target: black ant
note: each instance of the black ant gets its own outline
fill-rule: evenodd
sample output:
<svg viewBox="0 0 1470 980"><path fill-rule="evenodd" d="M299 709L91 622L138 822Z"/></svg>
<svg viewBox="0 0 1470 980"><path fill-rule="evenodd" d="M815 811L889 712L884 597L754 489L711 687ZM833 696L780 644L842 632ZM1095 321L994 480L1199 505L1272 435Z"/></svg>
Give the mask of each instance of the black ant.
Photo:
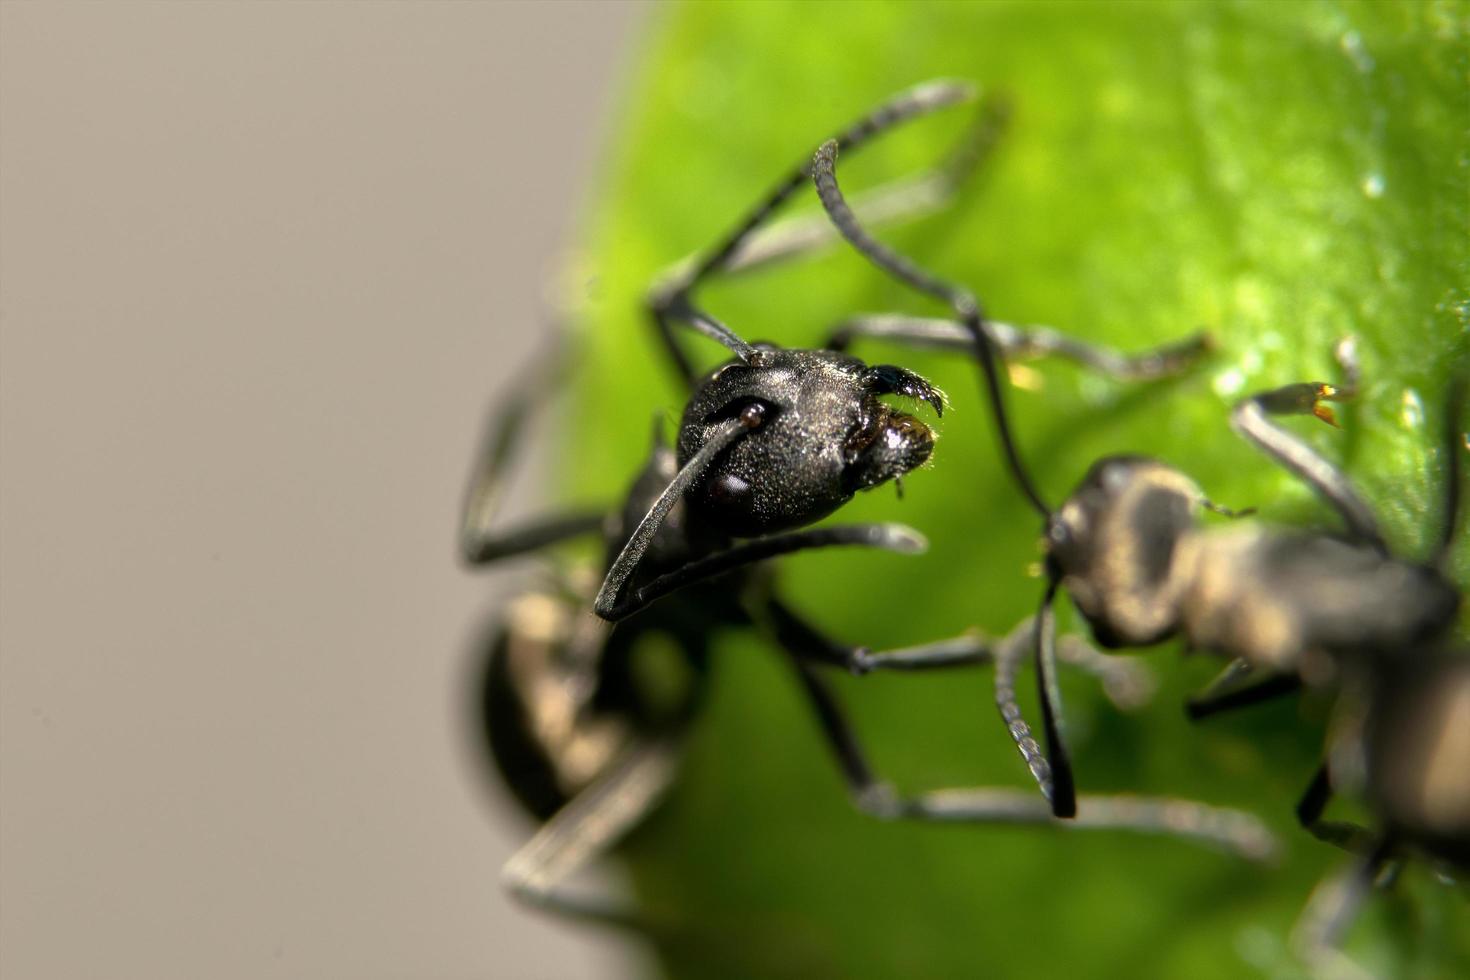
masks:
<svg viewBox="0 0 1470 980"><path fill-rule="evenodd" d="M1311 686L1343 688L1338 713L1349 718L1296 808L1299 821L1317 837L1360 853L1354 867L1320 885L1295 932L1303 957L1324 968L1371 885L1398 856L1415 851L1460 872L1470 869L1470 649L1442 646L1460 604L1460 590L1443 571L1455 529L1462 436L1457 424L1462 394L1452 394L1446 423L1447 493L1440 542L1428 563L1394 558L1377 526L1377 519L1343 473L1267 416L1308 413L1336 426L1329 402L1354 398L1359 380L1354 347L1349 339L1336 349L1347 383L1301 382L1247 397L1233 409L1236 430L1332 503L1346 525L1346 535L1273 530L1251 525L1211 531L1196 526L1200 509L1245 517L1213 503L1181 471L1137 455L1100 459L1046 526L1048 585L1036 637L1042 664L1050 654L1051 606L1057 588L1065 588L1099 644L1107 648L1146 647L1181 634L1191 648L1225 654L1233 661L1186 710L1194 720ZM1059 816L1069 809L1073 783L1054 688L1042 696L1051 703L1045 756L1018 717L1009 663L997 671L999 705L1041 789ZM1364 797L1379 824L1374 830L1321 819L1336 786Z"/></svg>
<svg viewBox="0 0 1470 980"><path fill-rule="evenodd" d="M1033 638L1029 622L998 645L972 635L906 649L877 652L831 640L778 598L765 559L821 547L855 545L911 554L924 548L922 536L900 524L872 524L801 529L835 510L860 490L898 479L928 459L934 440L926 424L885 404L880 396L898 394L943 410L943 395L919 375L895 365L869 365L840 351L751 345L691 301L700 281L807 248L823 239L806 225L756 235L769 216L818 170L805 161L702 261L687 263L651 295L653 317L672 361L691 389L675 448L656 438L650 457L618 509L557 516L503 532L492 525L500 488L529 408L550 384L537 374L510 395L493 425L471 481L460 537L469 564L486 564L586 534L601 533L606 547L604 577L590 606L612 629L580 613L587 598L573 583L520 598L492 640L483 689L486 737L510 788L545 825L505 866L506 884L521 898L565 913L647 929L647 919L563 892L562 882L641 821L672 780L683 736L699 704L709 644L716 630L753 624L767 628L787 655L858 806L876 817L945 821L1052 824L1052 813L1033 793L1006 789L943 790L901 799L877 778L817 665L839 666L855 673L968 666L996 660L1009 677ZM1251 816L1185 800L1085 796L1075 825L1177 834L1259 859L1271 851L1271 836ZM899 122L972 97L968 86L934 82L901 93L843 132L834 142L851 151ZM651 633L669 638L685 663L687 684L657 693L640 681L633 651ZM1138 665L1112 660L1069 637L1061 654L1104 680L1116 701L1137 696ZM927 179L879 190L892 212L911 213L931 202L963 170L952 160ZM736 357L697 380L672 333L679 322L722 344ZM976 137L954 158L973 158ZM1043 336L1032 348L1056 347Z"/></svg>
<svg viewBox="0 0 1470 980"><path fill-rule="evenodd" d="M1351 341L1337 349L1349 380L1342 388L1319 382L1294 384L1247 397L1233 409L1232 424L1244 437L1313 488L1338 511L1347 534L1276 530L1248 524L1210 532L1195 525L1201 508L1233 513L1210 503L1198 486L1173 467L1141 456L1114 456L1098 461L1064 505L1047 520L1046 536L1048 584L1041 617L1049 623L1051 602L1058 588L1065 588L1101 646L1115 648L1149 646L1179 634L1194 649L1223 654L1233 661L1205 692L1188 704L1194 718L1263 699L1310 683L1327 684L1345 662L1427 649L1452 626L1461 594L1442 569L1450 534L1428 564L1393 557L1373 515L1345 475L1305 443L1268 420L1272 414L1312 414L1332 422L1326 401L1352 397L1358 373ZM1072 785L1065 746L1057 740L1049 752L1056 806L1064 807ZM1320 774L1302 807L1305 814L1325 787Z"/></svg>

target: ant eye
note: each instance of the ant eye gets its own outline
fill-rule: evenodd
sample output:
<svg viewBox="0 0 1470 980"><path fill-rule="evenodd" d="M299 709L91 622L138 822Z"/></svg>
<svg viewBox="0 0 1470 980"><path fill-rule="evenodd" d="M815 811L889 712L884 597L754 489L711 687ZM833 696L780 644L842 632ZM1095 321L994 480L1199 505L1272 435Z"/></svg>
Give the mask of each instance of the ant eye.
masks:
<svg viewBox="0 0 1470 980"><path fill-rule="evenodd" d="M745 428L753 430L759 427L764 420L766 412L764 404L757 402L752 402L742 409L738 417L740 422Z"/></svg>
<svg viewBox="0 0 1470 980"><path fill-rule="evenodd" d="M1064 547L1070 543L1072 535L1069 528L1064 521L1052 521L1047 531L1047 537L1051 547Z"/></svg>

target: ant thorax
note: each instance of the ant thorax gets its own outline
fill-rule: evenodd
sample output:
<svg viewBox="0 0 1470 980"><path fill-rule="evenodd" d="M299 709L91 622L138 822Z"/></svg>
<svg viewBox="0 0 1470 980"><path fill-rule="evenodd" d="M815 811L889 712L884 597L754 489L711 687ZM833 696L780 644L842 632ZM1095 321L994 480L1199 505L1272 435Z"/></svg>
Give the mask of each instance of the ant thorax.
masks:
<svg viewBox="0 0 1470 980"><path fill-rule="evenodd" d="M1246 660L1254 666L1280 673L1298 673L1311 684L1330 683L1342 658L1388 656L1419 647L1450 625L1458 605L1459 591L1434 568L1385 556L1373 548L1324 534L1286 531L1253 525L1220 529L1193 535L1186 545L1187 559L1179 564L1188 584L1181 602L1182 628L1193 646Z"/></svg>
<svg viewBox="0 0 1470 980"><path fill-rule="evenodd" d="M833 512L857 492L903 475L928 460L935 439L927 424L882 402L879 396L892 393L923 400L941 410L944 397L926 381L907 370L887 365L872 366L837 351L759 348L746 362L736 361L717 368L702 381L685 409L678 444L679 463L684 464L705 444L714 428L735 418L746 422L751 431L718 457L686 498L704 519L732 536L751 537L808 525Z"/></svg>

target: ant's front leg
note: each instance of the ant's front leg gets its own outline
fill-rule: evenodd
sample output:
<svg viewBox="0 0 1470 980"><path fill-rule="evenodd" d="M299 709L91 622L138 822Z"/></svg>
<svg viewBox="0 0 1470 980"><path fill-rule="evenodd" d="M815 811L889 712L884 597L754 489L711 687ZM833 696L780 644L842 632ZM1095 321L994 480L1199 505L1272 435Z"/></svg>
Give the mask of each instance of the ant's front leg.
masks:
<svg viewBox="0 0 1470 980"><path fill-rule="evenodd" d="M1223 712L1256 704L1301 690L1302 682L1298 674L1272 674L1257 680L1252 680L1256 669L1247 660L1235 659L1197 695L1188 699L1185 710L1188 717L1195 721Z"/></svg>

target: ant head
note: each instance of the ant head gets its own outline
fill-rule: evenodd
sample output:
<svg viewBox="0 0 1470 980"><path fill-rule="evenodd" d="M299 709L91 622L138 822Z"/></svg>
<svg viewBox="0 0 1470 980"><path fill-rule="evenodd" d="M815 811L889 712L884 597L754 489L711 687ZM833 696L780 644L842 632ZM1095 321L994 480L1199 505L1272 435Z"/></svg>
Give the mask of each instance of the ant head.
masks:
<svg viewBox="0 0 1470 980"><path fill-rule="evenodd" d="M1152 459L1135 456L1111 456L1096 462L1076 490L1050 518L1046 530L1047 567L1052 579L1060 581L1092 628L1098 641L1106 646L1141 645L1161 638L1173 628L1173 616L1163 616L1169 605L1158 601L1158 592L1168 578L1175 545L1183 532L1193 525L1203 494L1185 475Z"/></svg>
<svg viewBox="0 0 1470 980"><path fill-rule="evenodd" d="M916 374L892 365L871 366L844 354L823 350L788 350L757 348L747 361L723 364L700 383L686 408L677 445L681 466L704 445L712 428L732 418L744 419L752 431L715 459L704 479L690 491L688 499L706 518L731 536L753 536L809 524L829 514L859 491L901 476L929 459L935 436L923 422L880 401L880 395L897 394L927 402L940 414L944 403L942 393Z"/></svg>

